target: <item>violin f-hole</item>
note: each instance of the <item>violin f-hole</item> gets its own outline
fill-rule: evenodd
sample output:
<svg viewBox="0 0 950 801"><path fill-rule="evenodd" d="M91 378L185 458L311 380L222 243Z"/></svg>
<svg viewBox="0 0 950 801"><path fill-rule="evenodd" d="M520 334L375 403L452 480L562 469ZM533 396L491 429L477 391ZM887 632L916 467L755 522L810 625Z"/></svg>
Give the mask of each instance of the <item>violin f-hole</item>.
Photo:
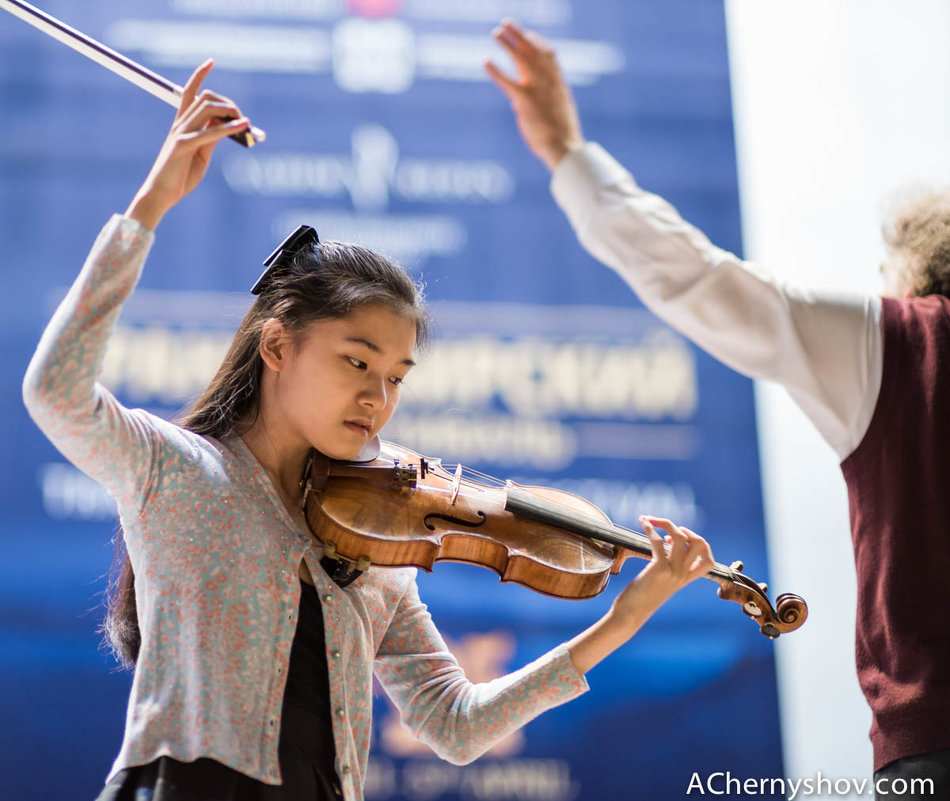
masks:
<svg viewBox="0 0 950 801"><path fill-rule="evenodd" d="M478 521L473 521L465 520L461 518L442 514L430 514L425 517L423 522L426 528L431 531L435 531L436 527L429 521L436 520L440 520L453 525L474 529L480 527L485 523L487 518L485 513L479 511L477 513Z"/></svg>

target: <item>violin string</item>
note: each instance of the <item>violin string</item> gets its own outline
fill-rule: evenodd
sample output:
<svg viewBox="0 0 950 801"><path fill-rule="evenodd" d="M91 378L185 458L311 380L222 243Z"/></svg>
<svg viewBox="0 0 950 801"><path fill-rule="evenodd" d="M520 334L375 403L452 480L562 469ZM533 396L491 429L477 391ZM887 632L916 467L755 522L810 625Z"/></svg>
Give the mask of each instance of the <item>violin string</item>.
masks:
<svg viewBox="0 0 950 801"><path fill-rule="evenodd" d="M515 510L541 522L547 522L564 527L584 535L649 555L653 552L650 538L640 532L592 516L583 512L571 509L535 496L518 488L509 488L509 498ZM731 569L716 561L708 577L717 576L735 581L735 577ZM663 542L663 548L668 555L671 551L671 543Z"/></svg>
<svg viewBox="0 0 950 801"><path fill-rule="evenodd" d="M491 475L462 464L462 476L466 478L477 479L491 486L504 486L507 482ZM443 467L450 472L454 472L459 464L443 464Z"/></svg>
<svg viewBox="0 0 950 801"><path fill-rule="evenodd" d="M535 502L546 509L549 513L553 512L565 520L572 520L585 525L592 525L600 530L603 536L610 533L628 538L634 543L649 546L650 541L646 534L616 524L611 521L606 523L592 514L562 506L536 497ZM467 478L474 478L490 486L507 486L508 482L466 465L462 465L462 477ZM733 579L734 572L722 564L716 562L710 574ZM458 463L441 465L450 472L454 472L458 464ZM668 553L670 549L669 544L664 543L664 548Z"/></svg>
<svg viewBox="0 0 950 801"><path fill-rule="evenodd" d="M588 522L600 526L604 525L603 521L594 515L539 499L536 501L549 509L579 522ZM476 478L487 484L502 487L507 486L508 482L466 465L462 465L462 477ZM649 542L645 534L618 526L610 522L606 528L616 529L628 535L633 535L634 540ZM459 464L443 464L444 468L453 473Z"/></svg>

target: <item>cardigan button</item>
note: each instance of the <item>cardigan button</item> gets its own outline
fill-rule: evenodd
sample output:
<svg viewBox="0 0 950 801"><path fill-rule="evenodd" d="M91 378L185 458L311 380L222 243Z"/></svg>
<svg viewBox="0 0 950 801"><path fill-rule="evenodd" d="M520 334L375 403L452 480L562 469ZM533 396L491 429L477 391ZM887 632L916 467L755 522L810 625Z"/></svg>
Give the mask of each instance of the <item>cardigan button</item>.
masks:
<svg viewBox="0 0 950 801"><path fill-rule="evenodd" d="M341 657L341 653L339 650L335 650L331 652L331 656L335 659L337 659Z"/></svg>
<svg viewBox="0 0 950 801"><path fill-rule="evenodd" d="M332 601L333 600L333 596L329 593L328 593L323 596L323 601L328 603Z"/></svg>
<svg viewBox="0 0 950 801"><path fill-rule="evenodd" d="M349 765L343 765L341 768L341 772L344 776L349 774L351 769Z"/></svg>
<svg viewBox="0 0 950 801"><path fill-rule="evenodd" d="M343 717L345 711L342 707L338 707L335 711L335 715L338 717Z"/></svg>

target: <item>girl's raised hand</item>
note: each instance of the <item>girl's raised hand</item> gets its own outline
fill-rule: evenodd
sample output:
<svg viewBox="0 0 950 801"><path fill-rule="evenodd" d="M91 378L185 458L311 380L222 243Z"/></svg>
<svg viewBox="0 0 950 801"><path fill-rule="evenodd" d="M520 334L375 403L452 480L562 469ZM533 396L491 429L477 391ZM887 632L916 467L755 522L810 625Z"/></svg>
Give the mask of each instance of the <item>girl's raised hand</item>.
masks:
<svg viewBox="0 0 950 801"><path fill-rule="evenodd" d="M206 90L199 92L202 83L214 65L210 58L193 73L184 87L180 104L170 131L145 181L126 212L126 216L136 220L146 228L154 229L168 210L195 188L205 175L213 150L221 139L246 129L250 123L230 99Z"/></svg>

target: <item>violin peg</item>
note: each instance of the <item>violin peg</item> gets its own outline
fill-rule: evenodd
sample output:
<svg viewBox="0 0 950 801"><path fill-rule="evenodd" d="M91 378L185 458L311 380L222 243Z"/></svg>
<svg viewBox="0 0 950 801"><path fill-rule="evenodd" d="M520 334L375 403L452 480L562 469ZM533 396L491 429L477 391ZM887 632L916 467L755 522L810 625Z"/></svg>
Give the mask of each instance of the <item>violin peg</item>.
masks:
<svg viewBox="0 0 950 801"><path fill-rule="evenodd" d="M368 570L371 565L371 561L369 557L365 556L360 556L357 560L355 569L360 572L364 572Z"/></svg>
<svg viewBox="0 0 950 801"><path fill-rule="evenodd" d="M331 559L335 559L337 556L337 550L334 542L324 542L324 555Z"/></svg>
<svg viewBox="0 0 950 801"><path fill-rule="evenodd" d="M737 571L742 571L744 566L742 561L736 560L731 563L730 569Z"/></svg>
<svg viewBox="0 0 950 801"><path fill-rule="evenodd" d="M768 591L768 587L767 583L763 582L759 582L758 585L760 589L761 589L763 593L767 593Z"/></svg>
<svg viewBox="0 0 950 801"><path fill-rule="evenodd" d="M762 612L758 605L751 601L746 603L742 606L747 615L754 617L758 617L762 616Z"/></svg>

